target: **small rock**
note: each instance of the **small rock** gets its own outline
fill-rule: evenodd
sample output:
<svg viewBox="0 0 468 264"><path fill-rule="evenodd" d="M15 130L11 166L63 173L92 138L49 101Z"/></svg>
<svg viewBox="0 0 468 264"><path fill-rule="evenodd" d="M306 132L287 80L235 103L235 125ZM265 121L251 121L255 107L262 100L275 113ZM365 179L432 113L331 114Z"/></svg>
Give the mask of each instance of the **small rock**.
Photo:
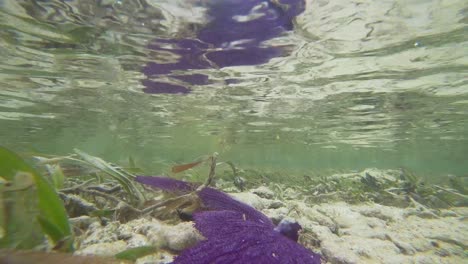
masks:
<svg viewBox="0 0 468 264"><path fill-rule="evenodd" d="M342 247L342 245L330 241L331 243L327 242L323 243L322 241L321 246L321 251L328 261L335 264L355 264L360 263L359 258L359 257L354 254L354 252Z"/></svg>
<svg viewBox="0 0 468 264"><path fill-rule="evenodd" d="M369 217L374 217L382 220L386 222L391 222L395 221L394 217L391 215L387 214L383 212L377 207L378 205L374 205L376 206L376 208L374 208L366 207L359 211L362 215Z"/></svg>
<svg viewBox="0 0 468 264"><path fill-rule="evenodd" d="M172 250L179 251L194 245L199 241L203 239L203 238L195 229L191 223L187 222L182 222L175 226L168 226L163 229L163 233L162 237L166 240L166 244L168 248Z"/></svg>
<svg viewBox="0 0 468 264"><path fill-rule="evenodd" d="M123 224L119 225L116 231L117 231L118 239L122 240L126 240L131 238L134 234L134 233L131 226L126 224Z"/></svg>
<svg viewBox="0 0 468 264"><path fill-rule="evenodd" d="M264 210L264 213L271 219L273 223L278 223L284 218L287 216L289 210L285 207L280 207L282 208L274 209L268 209Z"/></svg>
<svg viewBox="0 0 468 264"><path fill-rule="evenodd" d="M128 239L127 243L128 248L132 248L144 246L150 245L149 240L144 236L140 234L135 234L129 239Z"/></svg>
<svg viewBox="0 0 468 264"><path fill-rule="evenodd" d="M428 219L434 219L438 218L438 217L435 212L434 212L431 210L422 210L415 208L409 208L404 212L404 216L408 217L409 216L417 216L421 218Z"/></svg>
<svg viewBox="0 0 468 264"><path fill-rule="evenodd" d="M267 187L265 186L261 186L255 189L251 190L251 192L259 196L260 197L268 199L273 199L274 197L274 192Z"/></svg>
<svg viewBox="0 0 468 264"><path fill-rule="evenodd" d="M113 242L117 240L118 240L118 232L116 231L120 223L116 222L110 223L104 227L99 224L101 223L96 222L92 224L91 224L87 233L88 236L82 241L82 246L83 246L100 243L109 242Z"/></svg>
<svg viewBox="0 0 468 264"><path fill-rule="evenodd" d="M275 200L271 202L267 207L270 209L277 209L285 206L285 205L282 201L278 200Z"/></svg>
<svg viewBox="0 0 468 264"><path fill-rule="evenodd" d="M395 239L389 235L387 235L386 238L394 244L401 252L402 253L406 255L414 255L416 252L416 250L411 244L401 241Z"/></svg>
<svg viewBox="0 0 468 264"><path fill-rule="evenodd" d="M440 215L442 216L440 217L458 217L457 213L453 212L455 211L447 210L443 210Z"/></svg>
<svg viewBox="0 0 468 264"><path fill-rule="evenodd" d="M150 244L156 246L160 247L165 246L166 242L166 241L163 237L163 231L165 227L162 223L155 219L151 219L150 221L146 221L138 224L139 225L135 225L135 231L145 236L146 236L149 241Z"/></svg>
<svg viewBox="0 0 468 264"><path fill-rule="evenodd" d="M336 222L330 217L322 209L321 211L321 206L315 206L312 208L308 206L302 202L295 202L292 206L301 212L300 217L301 219L297 219L303 225L307 223L314 223L314 225L324 226L328 228L332 232L337 232L339 228Z"/></svg>
<svg viewBox="0 0 468 264"><path fill-rule="evenodd" d="M452 263L452 262L447 262L443 261L440 257L434 256L421 255L419 256L415 256L413 262L414 263L419 264L436 263Z"/></svg>
<svg viewBox="0 0 468 264"><path fill-rule="evenodd" d="M447 257L451 255L450 251L446 249L437 249L436 251L435 249L435 254L442 257Z"/></svg>
<svg viewBox="0 0 468 264"><path fill-rule="evenodd" d="M234 193L230 194L232 197L249 205L253 207L258 210L261 210L265 208L265 204L264 203L260 197L252 193L244 192L240 193Z"/></svg>
<svg viewBox="0 0 468 264"><path fill-rule="evenodd" d="M174 256L165 251L161 251L155 254L145 256L140 258L136 260L135 264L168 264L173 262L173 260Z"/></svg>
<svg viewBox="0 0 468 264"><path fill-rule="evenodd" d="M126 249L127 248L127 244L123 241L121 240L117 240L119 241L104 243L99 243L93 244L76 251L75 254L78 255L87 255L108 256L113 256L118 253Z"/></svg>

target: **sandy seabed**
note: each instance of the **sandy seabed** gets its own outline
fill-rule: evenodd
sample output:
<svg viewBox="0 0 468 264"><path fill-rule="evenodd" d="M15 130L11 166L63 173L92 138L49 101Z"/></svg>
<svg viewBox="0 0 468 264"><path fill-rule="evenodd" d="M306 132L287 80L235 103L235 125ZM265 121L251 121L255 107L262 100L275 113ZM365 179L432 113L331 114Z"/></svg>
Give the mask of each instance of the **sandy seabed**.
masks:
<svg viewBox="0 0 468 264"><path fill-rule="evenodd" d="M335 201L312 203L296 192L287 189L280 195L265 185L244 192L230 193L231 195L263 212L276 223L285 218L295 219L303 227L299 241L302 245L323 256L323 263L464 263L468 257L467 247L468 243L467 207L455 207L435 210L416 204L412 206L400 207L369 202L352 204L345 201ZM150 217L139 218L125 223L111 222L104 225L94 217L82 216L71 221L87 231L79 237L80 247L75 254L80 255L89 255L112 256L128 248L150 245L161 249L157 253L140 258L135 263L170 263L175 255L182 250L195 244L204 238L193 228L192 222L169 222Z"/></svg>

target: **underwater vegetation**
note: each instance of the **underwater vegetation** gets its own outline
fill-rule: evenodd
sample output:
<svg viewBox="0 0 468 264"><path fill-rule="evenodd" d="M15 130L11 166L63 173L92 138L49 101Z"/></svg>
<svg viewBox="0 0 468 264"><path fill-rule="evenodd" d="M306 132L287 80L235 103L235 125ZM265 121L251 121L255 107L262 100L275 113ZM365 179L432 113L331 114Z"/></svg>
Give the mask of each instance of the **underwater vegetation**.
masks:
<svg viewBox="0 0 468 264"><path fill-rule="evenodd" d="M447 183L443 185L427 183L422 177L417 175L404 167L397 170L389 170L384 176L380 172L369 169L360 173L348 173L323 176L319 175L314 175L313 177L305 176L303 181L292 187L299 193L304 194L304 199L311 203L318 203L334 201L346 201L352 204L366 202L372 202L380 204L405 208L414 206L433 210L452 207L463 206L467 204L468 200L468 196L462 192L466 185L459 177L452 175L449 177ZM273 186L278 192L281 197L283 188L277 188Z"/></svg>
<svg viewBox="0 0 468 264"><path fill-rule="evenodd" d="M190 70L218 68L245 65L256 65L266 63L272 58L287 55L287 47L275 46L267 46L263 42L279 36L285 32L293 29L293 19L305 10L305 0L299 0L257 1L232 0L220 1L210 0L203 3L210 21L206 26L198 30L194 38L155 39L148 47L153 50L172 54L175 58L173 62L150 62L141 70L148 78L142 81L145 87L144 92L153 94L166 93L188 93L192 90L182 84L197 85L205 85L210 83L208 76L200 73L191 73L176 74L180 71L190 72ZM172 82L156 80L160 76L168 77L173 80ZM227 79L225 83L237 83L235 79Z"/></svg>
<svg viewBox="0 0 468 264"><path fill-rule="evenodd" d="M173 263L320 263L322 256L307 248L321 248L320 240L310 226L301 227L297 222L283 218L268 217L253 207L237 200L217 188L231 192L242 190L247 184L249 189L261 186L270 190L270 199L299 201L312 205L337 201L345 201L349 204L367 202L406 208L407 215L415 215L422 218L444 218L442 209L467 205L466 184L463 177L449 176L446 184L430 184L407 169L387 170L368 169L358 173L340 173L327 176L314 175L297 178L302 183L284 184L279 179L290 179L282 174L271 174L259 171L238 169L232 162L218 162L216 153L201 157L189 163L172 166L171 173L192 173L194 168L206 164L209 170L204 184L180 180L171 177L137 176L145 174L130 157L126 167L110 163L77 149L69 156L46 156L36 155L29 159L23 158L4 148L0 148L0 262L6 260L16 263L42 263L49 261L67 263L77 263L81 260L93 263L122 263L164 251L176 256ZM163 244L149 244L119 250L113 254L114 258L91 258L71 257L70 253L82 248L82 241L87 235L90 219L105 227L124 224L132 220L156 219L178 224L193 220L193 225L203 237L181 248L175 250ZM339 233L340 228L331 222L332 232ZM224 171L219 169L221 164L228 165ZM284 209L294 210L295 205ZM453 211L454 216L462 217Z"/></svg>
<svg viewBox="0 0 468 264"><path fill-rule="evenodd" d="M191 204L190 219L195 221L194 225L206 239L195 246L181 252L173 263L198 263L217 262L246 263L254 261L258 263L320 263L320 255L314 253L297 243L301 227L298 223L286 220L275 226L269 218L252 207L234 199L221 191L208 187L212 182L216 165L216 154L194 162L175 166L171 170L176 173L190 169L206 161L211 165L207 181L203 184L190 183L165 177L136 176L115 165L76 149L74 154L69 156L48 158L34 157L38 164L49 174L48 180L15 154L2 148L1 159L13 165L9 167L2 163L2 196L26 189L39 193L39 203L48 200L48 205L39 206L40 210L28 216L12 214L8 209L12 206L26 206L15 196L14 200L1 198L3 208L8 207L2 214L2 227L5 231L2 237L2 247L9 250L2 250L0 256L3 260L31 263L34 258L48 260L61 259L69 263L81 261L108 261L108 259L72 257L68 255L52 254L47 255L32 251L17 251L21 249L39 249L49 251L61 251L72 252L74 248L74 233L84 232L77 229L71 231L69 217L85 214L100 218L104 221L108 217L113 217L123 221L144 216L161 208L168 210L176 208L185 208ZM109 176L105 182L116 182L113 186L90 184L98 179L82 179L80 184L73 183L69 187L59 163L68 164L70 161L86 166L99 169L99 173ZM137 185L137 182L178 194L175 198L145 207L145 197ZM38 238L35 244L20 246L20 242L29 240L38 234L26 234L18 237L18 231L30 231L21 220L21 226L11 224L18 219L28 220L35 216L42 231L39 235L48 236L52 243L48 245ZM116 255L118 259L131 260L154 252L157 248L151 245L127 250ZM19 189L14 177L20 173L29 173L37 178L36 186L23 186ZM87 197L103 198L99 207L86 201ZM96 172L92 172L93 177L98 177ZM75 241L75 245L79 248L79 241ZM19 240L14 243L8 240Z"/></svg>
<svg viewBox="0 0 468 264"><path fill-rule="evenodd" d="M35 169L14 153L2 147L0 147L0 242L0 248L6 248L27 249L36 247L42 245L45 236L51 241L52 247L56 250L68 252L73 251L73 237L67 214L63 204L53 186L40 174Z"/></svg>

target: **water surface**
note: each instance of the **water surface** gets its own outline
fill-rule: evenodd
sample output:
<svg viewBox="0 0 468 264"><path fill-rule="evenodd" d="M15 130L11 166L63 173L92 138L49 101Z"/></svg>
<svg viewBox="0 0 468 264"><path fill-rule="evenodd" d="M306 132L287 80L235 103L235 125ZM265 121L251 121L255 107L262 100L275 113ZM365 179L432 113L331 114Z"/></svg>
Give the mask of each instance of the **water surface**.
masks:
<svg viewBox="0 0 468 264"><path fill-rule="evenodd" d="M437 179L448 174L466 175L468 171L468 155L467 8L465 1L325 1L306 1L305 10L293 19L293 28L263 41L258 45L282 47L284 53L257 64L229 65L181 70L176 74L197 74L208 76L210 82L203 85L180 82L163 75L155 76L162 81L178 82L191 91L185 94L146 93L144 67L151 63L164 63L178 54L149 48L154 39L194 39L210 23L206 1L130 1L126 0L108 1L75 0L67 1L24 1L2 0L0 6L0 144L24 153L67 154L75 147L116 162L124 162L130 154L149 171L157 173L175 162L188 162L201 155L219 152L221 160L229 160L241 167L278 171L286 173L331 170L357 170L367 167L390 168L407 167L428 178Z"/></svg>

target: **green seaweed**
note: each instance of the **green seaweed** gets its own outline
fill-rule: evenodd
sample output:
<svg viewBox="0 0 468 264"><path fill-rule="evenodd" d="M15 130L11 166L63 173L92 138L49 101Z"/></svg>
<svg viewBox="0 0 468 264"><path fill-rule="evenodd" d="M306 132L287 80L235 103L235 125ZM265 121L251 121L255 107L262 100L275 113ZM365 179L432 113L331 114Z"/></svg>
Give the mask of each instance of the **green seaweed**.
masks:
<svg viewBox="0 0 468 264"><path fill-rule="evenodd" d="M36 217L42 229L56 244L64 238L63 233L58 226L53 223L53 222L48 220L48 219L41 215L40 215Z"/></svg>
<svg viewBox="0 0 468 264"><path fill-rule="evenodd" d="M135 201L140 205L144 204L145 199L141 191L137 187L134 181L135 176L132 174L118 167L112 165L106 162L100 158L92 156L78 149L74 149L75 153L85 162L90 165L100 170L110 176L118 182L131 197Z"/></svg>
<svg viewBox="0 0 468 264"><path fill-rule="evenodd" d="M73 243L72 234L65 208L57 193L47 180L21 158L13 152L0 146L0 175L5 181L10 182L14 186L2 187L0 195L2 195L1 204L2 207L1 222L4 233L0 240L0 247L19 248L25 249L34 247L41 244L43 240L41 236L46 235L57 245L60 241L62 245L59 250L66 251L73 251ZM29 188L29 186L20 186L28 179L32 179L35 188ZM38 221L31 224L31 219L35 219ZM23 188L14 188L15 185ZM40 229L36 228L39 224ZM18 179L22 179L21 183Z"/></svg>
<svg viewBox="0 0 468 264"><path fill-rule="evenodd" d="M139 258L152 254L156 252L157 248L153 246L141 246L139 247L138 247L127 249L115 255L115 258L124 260L128 260L135 261Z"/></svg>

